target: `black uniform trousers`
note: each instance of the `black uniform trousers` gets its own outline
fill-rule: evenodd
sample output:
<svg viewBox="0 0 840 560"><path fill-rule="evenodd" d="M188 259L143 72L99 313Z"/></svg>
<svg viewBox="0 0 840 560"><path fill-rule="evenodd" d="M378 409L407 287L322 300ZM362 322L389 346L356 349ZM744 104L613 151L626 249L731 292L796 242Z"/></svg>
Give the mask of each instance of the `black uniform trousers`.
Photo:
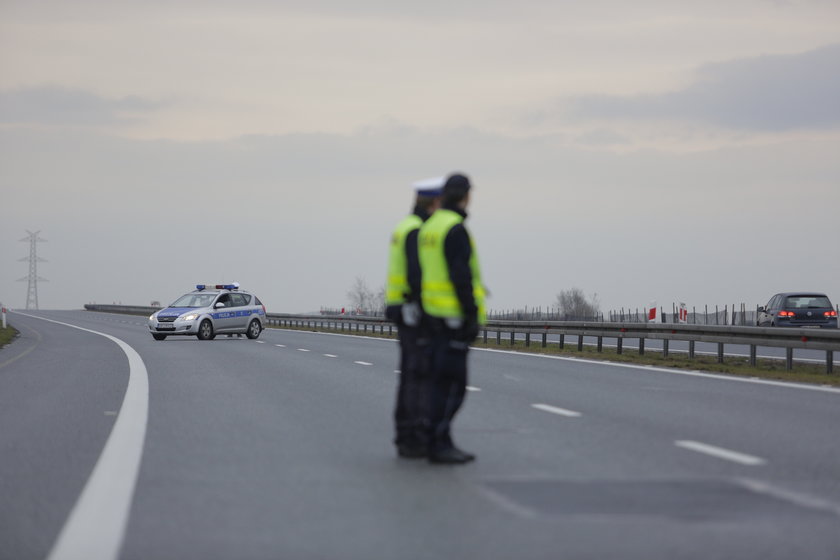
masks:
<svg viewBox="0 0 840 560"><path fill-rule="evenodd" d="M450 329L440 319L431 319L429 329L428 365L429 371L429 409L428 413L429 429L429 447L431 454L455 447L451 435L451 423L465 400L467 380L467 357L470 343L458 339L458 331Z"/></svg>
<svg viewBox="0 0 840 560"><path fill-rule="evenodd" d="M425 342L421 337L421 328L398 324L398 333L400 348L400 371L394 415L396 431L395 444L399 447L426 448L428 444L428 434L427 405L428 395L426 378L428 369L425 365L426 355Z"/></svg>

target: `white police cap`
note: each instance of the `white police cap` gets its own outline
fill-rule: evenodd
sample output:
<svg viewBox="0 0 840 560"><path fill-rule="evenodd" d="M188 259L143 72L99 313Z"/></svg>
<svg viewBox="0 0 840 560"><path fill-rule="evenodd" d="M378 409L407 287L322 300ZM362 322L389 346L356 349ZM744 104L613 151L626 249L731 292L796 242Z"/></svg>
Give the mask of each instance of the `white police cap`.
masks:
<svg viewBox="0 0 840 560"><path fill-rule="evenodd" d="M413 183L412 188L416 191L418 196L427 196L431 197L438 196L442 194L443 187L446 182L447 177L441 176L443 177L437 177L420 180Z"/></svg>

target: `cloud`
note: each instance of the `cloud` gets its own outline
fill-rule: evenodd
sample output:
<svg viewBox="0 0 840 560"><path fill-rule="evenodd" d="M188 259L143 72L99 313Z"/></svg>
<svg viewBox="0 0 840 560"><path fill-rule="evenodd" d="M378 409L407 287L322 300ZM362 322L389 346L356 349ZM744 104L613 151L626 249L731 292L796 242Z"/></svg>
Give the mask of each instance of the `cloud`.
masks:
<svg viewBox="0 0 840 560"><path fill-rule="evenodd" d="M142 99L136 96L130 96L118 99L108 99L89 92L52 86L37 87L0 91L0 124L20 124L98 126L127 123L135 119L137 114L147 112L156 108L160 104Z"/></svg>
<svg viewBox="0 0 840 560"><path fill-rule="evenodd" d="M700 68L697 74L698 80L685 89L671 93L628 96L592 95L573 99L570 112L577 117L601 119L662 120L694 120L734 129L760 131L780 131L833 128L840 124L840 45L832 45L796 55L770 55L707 65Z"/></svg>

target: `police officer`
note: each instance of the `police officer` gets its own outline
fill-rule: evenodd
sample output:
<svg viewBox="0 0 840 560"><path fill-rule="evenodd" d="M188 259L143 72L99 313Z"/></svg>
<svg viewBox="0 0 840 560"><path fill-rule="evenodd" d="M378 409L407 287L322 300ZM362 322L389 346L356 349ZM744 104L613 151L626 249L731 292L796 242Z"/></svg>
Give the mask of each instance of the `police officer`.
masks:
<svg viewBox="0 0 840 560"><path fill-rule="evenodd" d="M417 237L420 226L439 206L444 178L440 177L416 182L412 185L417 194L414 211L397 225L391 239L388 275L386 287L386 316L397 325L400 348L400 371L394 416L396 431L395 443L399 457L407 458L426 458L428 449L427 392L424 388L428 385L423 377L426 369L422 364L423 353L420 348L420 325L422 313L420 305L420 290L421 276L418 256Z"/></svg>
<svg viewBox="0 0 840 560"><path fill-rule="evenodd" d="M419 259L422 272L421 299L429 331L429 460L434 463L460 464L474 460L475 456L456 447L450 433L452 421L462 404L465 396L467 379L467 356L470 343L475 340L480 324L486 323L485 299L478 259L472 239L464 225L470 196L470 181L465 175L457 173L448 177L443 187L442 206L422 226L419 233Z"/></svg>

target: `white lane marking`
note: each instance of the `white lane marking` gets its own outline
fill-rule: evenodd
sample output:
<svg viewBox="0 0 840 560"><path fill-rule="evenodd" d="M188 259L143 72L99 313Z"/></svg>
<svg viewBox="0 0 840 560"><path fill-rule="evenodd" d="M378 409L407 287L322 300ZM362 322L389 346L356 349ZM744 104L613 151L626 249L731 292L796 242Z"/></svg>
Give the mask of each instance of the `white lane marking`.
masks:
<svg viewBox="0 0 840 560"><path fill-rule="evenodd" d="M277 347L284 348L286 347L286 345L280 344L276 344L275 346Z"/></svg>
<svg viewBox="0 0 840 560"><path fill-rule="evenodd" d="M679 440L674 443L679 447L737 463L748 466L759 466L766 463L765 459L735 451L690 440Z"/></svg>
<svg viewBox="0 0 840 560"><path fill-rule="evenodd" d="M771 484L746 478L742 478L737 481L752 491L786 501L802 507L828 512L840 516L840 505L818 498L804 494L776 487Z"/></svg>
<svg viewBox="0 0 840 560"><path fill-rule="evenodd" d="M634 369L642 371L672 374L713 379L734 382L766 385L790 389L799 389L840 394L840 387L827 387L820 385L810 385L799 383L758 379L752 379L745 377L730 376L719 374L712 374L689 370L682 370L638 365L587 359L524 353L486 348L471 348L479 352L501 353L519 357L524 357L584 363L610 367Z"/></svg>
<svg viewBox="0 0 840 560"><path fill-rule="evenodd" d="M83 558L114 560L118 559L124 538L142 456L148 417L148 374L144 363L138 353L122 340L104 333L45 318L24 314L31 317L102 336L116 343L127 356L129 365L129 378L123 401L113 427L100 456L49 555L48 560L69 560Z"/></svg>
<svg viewBox="0 0 840 560"><path fill-rule="evenodd" d="M333 358L337 358L339 356L332 354L324 354L325 357Z"/></svg>
<svg viewBox="0 0 840 560"><path fill-rule="evenodd" d="M355 361L354 363L359 365L368 366L372 366L373 364L368 362L360 361Z"/></svg>
<svg viewBox="0 0 840 560"><path fill-rule="evenodd" d="M583 415L578 412L549 405L545 404L532 404L531 406L536 409L555 414L567 417L579 417Z"/></svg>
<svg viewBox="0 0 840 560"><path fill-rule="evenodd" d="M301 352L310 352L310 350L301 348L296 349Z"/></svg>
<svg viewBox="0 0 840 560"><path fill-rule="evenodd" d="M480 392L481 390L480 388L473 386L469 386L470 385L466 386L466 388L467 391L476 392Z"/></svg>
<svg viewBox="0 0 840 560"><path fill-rule="evenodd" d="M265 341L255 341L259 344L265 344Z"/></svg>

